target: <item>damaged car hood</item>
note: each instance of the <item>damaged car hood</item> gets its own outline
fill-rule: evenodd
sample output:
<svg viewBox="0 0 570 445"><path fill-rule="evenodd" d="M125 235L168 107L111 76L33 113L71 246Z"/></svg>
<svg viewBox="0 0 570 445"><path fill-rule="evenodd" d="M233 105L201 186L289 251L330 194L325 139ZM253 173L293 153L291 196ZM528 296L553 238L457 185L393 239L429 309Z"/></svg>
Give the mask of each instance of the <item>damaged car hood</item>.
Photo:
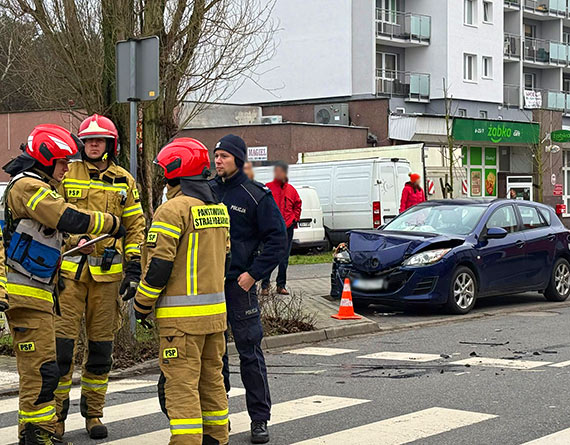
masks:
<svg viewBox="0 0 570 445"><path fill-rule="evenodd" d="M349 250L354 267L368 273L377 272L394 267L410 256L421 251L445 247L455 247L464 243L466 237L437 235L425 233L415 233L411 234L399 232L367 231L350 231L349 236Z"/></svg>

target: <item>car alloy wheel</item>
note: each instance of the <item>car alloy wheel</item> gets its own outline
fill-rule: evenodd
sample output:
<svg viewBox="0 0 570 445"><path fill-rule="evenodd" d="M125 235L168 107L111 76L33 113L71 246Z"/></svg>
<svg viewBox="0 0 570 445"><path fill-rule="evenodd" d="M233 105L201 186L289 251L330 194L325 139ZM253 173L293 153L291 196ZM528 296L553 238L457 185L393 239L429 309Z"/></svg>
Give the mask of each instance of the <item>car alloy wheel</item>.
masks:
<svg viewBox="0 0 570 445"><path fill-rule="evenodd" d="M473 303L475 296L475 283L472 277L466 272L461 272L456 278L453 287L453 295L456 303L458 307L464 310L468 309Z"/></svg>
<svg viewBox="0 0 570 445"><path fill-rule="evenodd" d="M570 289L570 270L566 262L561 262L557 267L555 271L554 282L555 280L555 285L557 292L561 295L566 295Z"/></svg>

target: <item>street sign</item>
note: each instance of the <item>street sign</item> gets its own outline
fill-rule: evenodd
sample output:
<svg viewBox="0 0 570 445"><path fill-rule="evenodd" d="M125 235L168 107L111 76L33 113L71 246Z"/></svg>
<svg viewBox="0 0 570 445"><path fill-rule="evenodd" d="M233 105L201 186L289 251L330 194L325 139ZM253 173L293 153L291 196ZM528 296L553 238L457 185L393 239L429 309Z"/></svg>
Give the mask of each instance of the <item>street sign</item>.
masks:
<svg viewBox="0 0 570 445"><path fill-rule="evenodd" d="M116 68L117 102L122 103L130 102L130 123L129 127L130 151L130 171L136 181L137 175L137 153L136 149L138 112L136 102L144 100L156 100L159 94L159 38L155 36L144 38L116 42Z"/></svg>
<svg viewBox="0 0 570 445"><path fill-rule="evenodd" d="M151 37L116 42L116 68L117 102L122 103L133 101L155 100L159 94L159 39L156 35Z"/></svg>
<svg viewBox="0 0 570 445"><path fill-rule="evenodd" d="M561 184L555 184L553 190L553 196L562 196L563 194L563 185Z"/></svg>

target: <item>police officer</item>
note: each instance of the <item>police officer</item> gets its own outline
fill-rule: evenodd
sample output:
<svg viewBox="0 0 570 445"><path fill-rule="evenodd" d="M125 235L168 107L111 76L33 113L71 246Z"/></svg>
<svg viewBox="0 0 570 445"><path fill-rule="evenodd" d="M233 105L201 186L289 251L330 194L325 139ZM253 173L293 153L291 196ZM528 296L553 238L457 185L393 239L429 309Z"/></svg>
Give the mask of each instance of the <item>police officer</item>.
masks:
<svg viewBox="0 0 570 445"><path fill-rule="evenodd" d="M229 442L228 419L228 405L222 373L223 357L225 351L226 309L224 293L224 280L226 257L229 252L229 228L230 220L226 207L218 203L208 183L210 161L207 148L197 140L189 138L178 138L166 145L157 156L156 163L162 167L168 184L167 201L157 209L150 227L144 251L144 277L138 286L134 304L135 316L142 323L155 306L159 327L160 343L159 356L161 371L159 383L159 396L163 412L169 417L171 434L170 444L213 445L225 445Z"/></svg>
<svg viewBox="0 0 570 445"><path fill-rule="evenodd" d="M119 292L130 292L133 297L141 274L140 257L140 248L145 236L145 221L135 180L130 173L116 164L118 141L118 132L112 121L106 117L95 114L81 122L78 135L85 145L80 152L82 161L71 163L62 184L62 193L67 201L82 209L97 211L108 211L120 217L126 229L125 241L107 240L85 249L78 255L65 257L62 266L63 287L60 298L62 316L56 320L56 339L58 364L62 374L56 393L58 421L56 432L62 436L64 432L64 424L69 408L69 397L72 381L74 349L79 335L84 314L88 344L81 379L81 395L80 408L82 416L86 418L86 429L91 439L101 439L108 436L107 428L101 421L111 366L114 336L119 326ZM74 248L90 239L89 235L71 237L67 245ZM127 263L123 279L123 262Z"/></svg>
<svg viewBox="0 0 570 445"><path fill-rule="evenodd" d="M5 198L5 236L7 275L7 288L9 308L6 313L12 333L19 375L19 432L20 444L28 445L62 443L61 438L55 434L56 410L54 395L60 375L56 359L56 348L54 318L54 308L59 311L55 286L61 255L64 233L115 234L116 238L124 236L125 230L117 217L109 213L83 211L68 203L56 192L56 188L68 169L68 157L75 155L81 142L63 128L53 125L39 125L31 132L24 153L6 165L4 169L12 178L7 187Z"/></svg>
<svg viewBox="0 0 570 445"><path fill-rule="evenodd" d="M216 171L218 175L211 183L214 190L229 210L231 225L232 256L230 269L226 277L225 290L228 309L228 319L239 355L241 376L246 392L246 402L251 421L251 443L265 443L269 441L267 422L270 418L271 403L265 361L261 345L263 334L257 297L255 283L270 273L278 264L285 251L286 231L283 219L268 188L257 182L249 180L243 171L247 148L245 143L239 136L227 135L218 142L214 150ZM226 355L224 366L226 387L229 391L229 367ZM264 246L259 253L261 242Z"/></svg>

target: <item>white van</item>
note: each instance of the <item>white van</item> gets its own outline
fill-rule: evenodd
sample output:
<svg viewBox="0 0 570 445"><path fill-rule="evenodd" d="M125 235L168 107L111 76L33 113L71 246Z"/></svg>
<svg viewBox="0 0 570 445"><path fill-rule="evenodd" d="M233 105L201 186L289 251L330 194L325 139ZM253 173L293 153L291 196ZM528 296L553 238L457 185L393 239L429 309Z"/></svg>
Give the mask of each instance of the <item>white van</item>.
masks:
<svg viewBox="0 0 570 445"><path fill-rule="evenodd" d="M301 164L290 164L289 169L289 182L298 189L302 186L311 186L317 191L323 211L325 231L328 238L334 245L346 239L346 231L356 229L375 229L388 222L398 215L401 195L404 184L409 181L410 165L408 161L400 159L373 158L367 159ZM255 167L255 180L266 183L273 179L273 166Z"/></svg>
<svg viewBox="0 0 570 445"><path fill-rule="evenodd" d="M297 191L302 201L302 210L300 220L297 227L294 231L292 245L294 249L306 249L313 248L319 250L328 250L330 246L325 234L323 214L318 194L315 188L310 186L299 186Z"/></svg>

